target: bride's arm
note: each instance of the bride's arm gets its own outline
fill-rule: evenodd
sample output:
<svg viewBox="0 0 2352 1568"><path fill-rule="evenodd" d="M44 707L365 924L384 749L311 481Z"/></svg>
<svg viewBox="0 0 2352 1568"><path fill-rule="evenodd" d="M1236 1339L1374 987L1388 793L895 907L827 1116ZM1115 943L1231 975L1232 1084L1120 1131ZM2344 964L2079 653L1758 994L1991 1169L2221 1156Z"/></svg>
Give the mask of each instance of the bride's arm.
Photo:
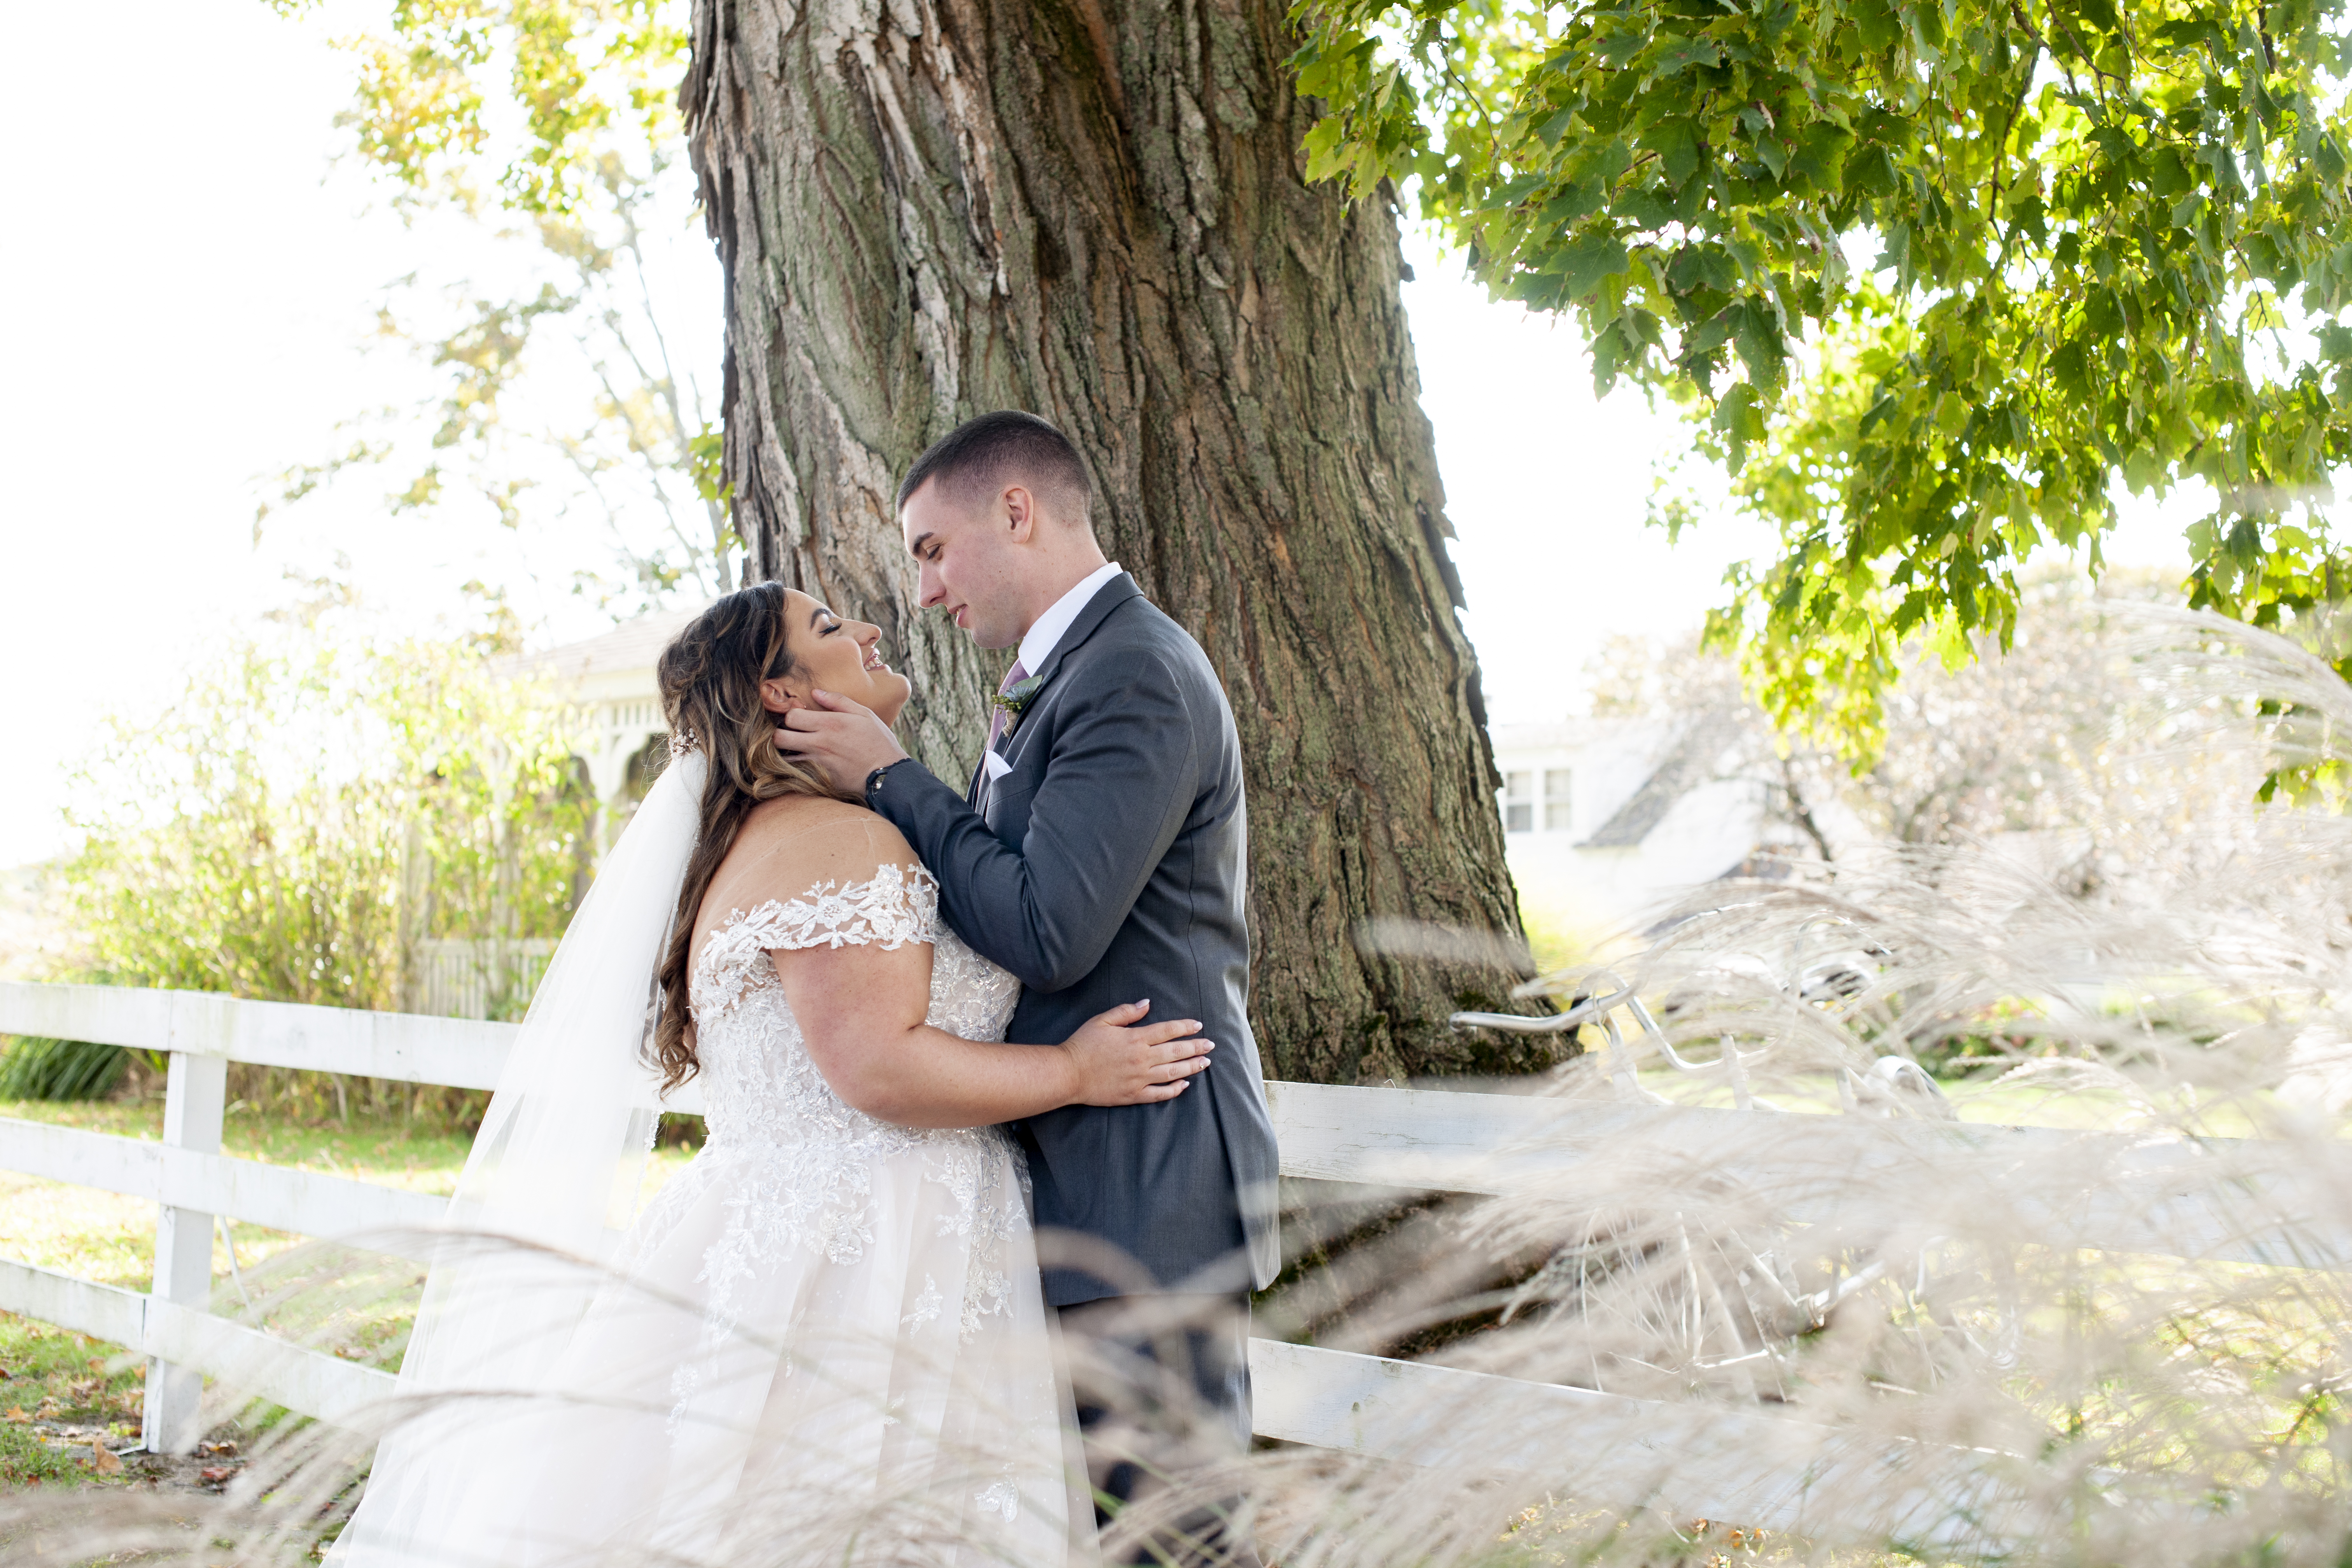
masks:
<svg viewBox="0 0 2352 1568"><path fill-rule="evenodd" d="M971 1041L928 1026L933 949L929 943L868 930L854 940L772 950L771 957L814 1064L845 1102L882 1120L917 1127L965 1127L1013 1121L1069 1104L1123 1105L1173 1100L1208 1063L1212 1043L1193 1037L1201 1026L1192 1019L1143 1023L1150 1004L1142 1001L1099 1015L1057 1047ZM705 908L722 910L798 900L818 887L844 889L869 882L882 867L911 868L919 863L897 829L862 808L781 801L760 808L711 888ZM861 919L889 921L894 912L873 909ZM912 924L911 904L894 911Z"/></svg>
<svg viewBox="0 0 2352 1568"><path fill-rule="evenodd" d="M931 947L911 942L893 951L872 946L780 951L772 956L813 1062L844 1101L880 1120L914 1127L963 1127L1013 1121L1068 1104L1122 1105L1173 1100L1207 1064L1211 1043L1192 1037L1200 1025L1189 1019L1141 1025L1147 1004L1129 1005L1097 1016L1058 1047L970 1041L927 1026Z"/></svg>

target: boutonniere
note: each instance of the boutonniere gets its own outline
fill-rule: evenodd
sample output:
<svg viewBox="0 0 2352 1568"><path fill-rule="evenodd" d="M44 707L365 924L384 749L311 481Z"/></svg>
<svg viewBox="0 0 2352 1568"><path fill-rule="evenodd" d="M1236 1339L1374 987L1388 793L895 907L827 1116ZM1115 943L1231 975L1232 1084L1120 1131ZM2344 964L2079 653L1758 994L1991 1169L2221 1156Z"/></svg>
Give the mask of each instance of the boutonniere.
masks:
<svg viewBox="0 0 2352 1568"><path fill-rule="evenodd" d="M1006 717L1003 733L1008 737L1014 731L1024 712L1045 684L1045 676L1030 676L994 694L992 699L992 706L1003 711Z"/></svg>

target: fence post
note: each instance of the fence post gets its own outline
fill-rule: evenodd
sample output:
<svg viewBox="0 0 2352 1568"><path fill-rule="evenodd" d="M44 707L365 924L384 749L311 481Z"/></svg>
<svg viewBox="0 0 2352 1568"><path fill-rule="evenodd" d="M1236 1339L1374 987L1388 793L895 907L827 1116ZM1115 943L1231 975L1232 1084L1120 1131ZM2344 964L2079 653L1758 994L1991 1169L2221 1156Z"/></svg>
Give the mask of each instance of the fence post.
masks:
<svg viewBox="0 0 2352 1568"><path fill-rule="evenodd" d="M219 1152L226 1098L226 1057L174 1050L170 1054L163 1133L165 1144L211 1153ZM204 1311L211 1295L215 1216L165 1204L160 1209L155 1248L153 1296ZM143 1404L142 1444L152 1453L187 1453L201 1437L202 1371L150 1358Z"/></svg>

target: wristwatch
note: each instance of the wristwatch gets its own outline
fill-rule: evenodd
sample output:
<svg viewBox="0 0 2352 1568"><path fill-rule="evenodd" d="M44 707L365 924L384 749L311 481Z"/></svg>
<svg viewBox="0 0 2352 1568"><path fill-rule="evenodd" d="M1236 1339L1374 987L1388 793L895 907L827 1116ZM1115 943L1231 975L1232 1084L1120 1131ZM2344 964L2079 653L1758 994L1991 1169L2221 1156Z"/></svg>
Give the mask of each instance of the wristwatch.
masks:
<svg viewBox="0 0 2352 1568"><path fill-rule="evenodd" d="M894 763L873 770L866 777L864 787L864 795L869 803L880 787L887 773L898 763ZM896 761L904 761L908 759L900 758Z"/></svg>

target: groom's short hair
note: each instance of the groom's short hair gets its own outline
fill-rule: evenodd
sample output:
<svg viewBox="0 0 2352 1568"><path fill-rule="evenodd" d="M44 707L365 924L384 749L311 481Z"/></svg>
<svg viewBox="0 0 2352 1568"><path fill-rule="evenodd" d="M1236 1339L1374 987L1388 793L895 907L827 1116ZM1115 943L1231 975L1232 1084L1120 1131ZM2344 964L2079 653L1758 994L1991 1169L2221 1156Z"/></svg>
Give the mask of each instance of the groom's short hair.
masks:
<svg viewBox="0 0 2352 1568"><path fill-rule="evenodd" d="M1091 485L1086 468L1073 443L1046 420L1024 411L1005 410L982 415L961 425L924 451L909 468L896 495L899 510L917 491L932 479L961 501L975 502L1006 484L1019 481L1039 494L1056 513L1083 526L1090 526Z"/></svg>

